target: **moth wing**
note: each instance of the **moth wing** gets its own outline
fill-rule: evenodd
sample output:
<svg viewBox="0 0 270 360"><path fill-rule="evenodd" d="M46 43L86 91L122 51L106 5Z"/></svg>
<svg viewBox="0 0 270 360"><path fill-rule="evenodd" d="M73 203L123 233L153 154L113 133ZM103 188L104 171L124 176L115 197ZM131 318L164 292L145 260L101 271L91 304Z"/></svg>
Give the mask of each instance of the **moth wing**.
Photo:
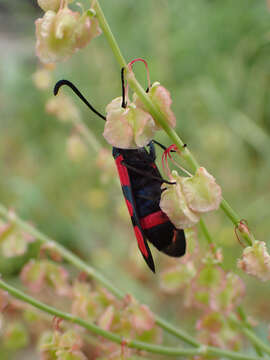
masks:
<svg viewBox="0 0 270 360"><path fill-rule="evenodd" d="M152 255L145 236L142 228L140 222L136 209L136 205L131 186L130 179L127 169L122 163L123 159L123 155L118 155L115 159L123 192L127 206L132 222L133 227L139 248L142 255L150 269L155 273L155 267Z"/></svg>

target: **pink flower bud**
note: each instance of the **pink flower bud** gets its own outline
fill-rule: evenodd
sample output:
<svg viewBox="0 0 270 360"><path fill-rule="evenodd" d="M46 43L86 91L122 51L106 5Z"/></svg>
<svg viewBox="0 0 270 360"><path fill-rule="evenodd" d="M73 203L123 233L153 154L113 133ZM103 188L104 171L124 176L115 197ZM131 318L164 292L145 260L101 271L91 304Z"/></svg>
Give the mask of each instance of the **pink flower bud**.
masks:
<svg viewBox="0 0 270 360"><path fill-rule="evenodd" d="M148 94L148 95L153 102L163 114L166 118L170 126L174 128L176 125L176 119L174 114L171 109L172 100L170 94L170 93L165 87L161 86L159 82L155 82L150 88ZM147 111L145 107L135 93L134 96L133 100L136 105L145 111ZM160 126L156 125L159 130Z"/></svg>
<svg viewBox="0 0 270 360"><path fill-rule="evenodd" d="M249 246L244 249L241 259L238 260L237 266L250 275L254 276L258 278L263 281L270 280L270 255L268 254L265 242L255 240L252 246Z"/></svg>
<svg viewBox="0 0 270 360"><path fill-rule="evenodd" d="M124 149L134 149L145 146L153 139L156 129L155 124L151 116L147 113L131 103L125 108L122 107L122 97L118 97L111 102L106 108L107 116L103 135L109 144L116 147Z"/></svg>

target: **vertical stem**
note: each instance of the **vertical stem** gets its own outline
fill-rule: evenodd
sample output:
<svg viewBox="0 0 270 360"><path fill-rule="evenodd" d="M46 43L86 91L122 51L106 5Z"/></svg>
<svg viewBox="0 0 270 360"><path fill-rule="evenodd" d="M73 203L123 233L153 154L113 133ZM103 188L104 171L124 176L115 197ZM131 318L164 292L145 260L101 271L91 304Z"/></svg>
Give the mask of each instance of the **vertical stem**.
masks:
<svg viewBox="0 0 270 360"><path fill-rule="evenodd" d="M103 12L100 6L98 1L95 2L94 9L99 20L99 24L114 54L118 63L119 63L120 67L126 67L126 62L123 56L112 32L107 22Z"/></svg>
<svg viewBox="0 0 270 360"><path fill-rule="evenodd" d="M208 230L208 229L203 219L201 217L199 224L200 222L200 226L203 233L207 241L210 246L215 246L215 244L209 231Z"/></svg>

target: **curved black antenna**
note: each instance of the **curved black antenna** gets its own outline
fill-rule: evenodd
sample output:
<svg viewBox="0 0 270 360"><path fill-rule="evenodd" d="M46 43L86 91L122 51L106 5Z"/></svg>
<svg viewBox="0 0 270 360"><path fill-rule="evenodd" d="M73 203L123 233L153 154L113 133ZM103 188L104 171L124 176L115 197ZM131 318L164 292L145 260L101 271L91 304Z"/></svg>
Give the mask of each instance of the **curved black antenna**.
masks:
<svg viewBox="0 0 270 360"><path fill-rule="evenodd" d="M121 69L121 76L122 92L122 108L126 108L127 104L125 100L125 84L124 73L125 69L123 66Z"/></svg>
<svg viewBox="0 0 270 360"><path fill-rule="evenodd" d="M80 99L90 108L93 112L104 120L106 121L106 117L100 113L95 109L93 107L86 99L77 88L74 84L67 80L63 79L64 80L60 80L56 83L53 91L55 96L57 95L60 88L64 85L66 85L71 88Z"/></svg>

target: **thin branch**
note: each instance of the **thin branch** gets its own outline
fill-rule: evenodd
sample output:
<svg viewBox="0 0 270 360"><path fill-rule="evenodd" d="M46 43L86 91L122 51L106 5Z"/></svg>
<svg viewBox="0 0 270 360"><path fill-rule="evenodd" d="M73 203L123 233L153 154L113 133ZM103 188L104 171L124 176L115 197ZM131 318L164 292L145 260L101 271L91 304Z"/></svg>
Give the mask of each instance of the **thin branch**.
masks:
<svg viewBox="0 0 270 360"><path fill-rule="evenodd" d="M71 322L80 326L88 330L97 335L119 344L123 343L123 337L103 329L90 322L84 320L71 314L64 312L37 300L8 284L2 280L0 280L0 288L7 291L10 294L20 300L31 305L40 310L53 316L55 316ZM234 360L260 360L259 358L217 348L204 346L196 349L185 349L162 346L134 340L125 340L128 347L157 354L171 356L185 356L210 355L224 357Z"/></svg>

